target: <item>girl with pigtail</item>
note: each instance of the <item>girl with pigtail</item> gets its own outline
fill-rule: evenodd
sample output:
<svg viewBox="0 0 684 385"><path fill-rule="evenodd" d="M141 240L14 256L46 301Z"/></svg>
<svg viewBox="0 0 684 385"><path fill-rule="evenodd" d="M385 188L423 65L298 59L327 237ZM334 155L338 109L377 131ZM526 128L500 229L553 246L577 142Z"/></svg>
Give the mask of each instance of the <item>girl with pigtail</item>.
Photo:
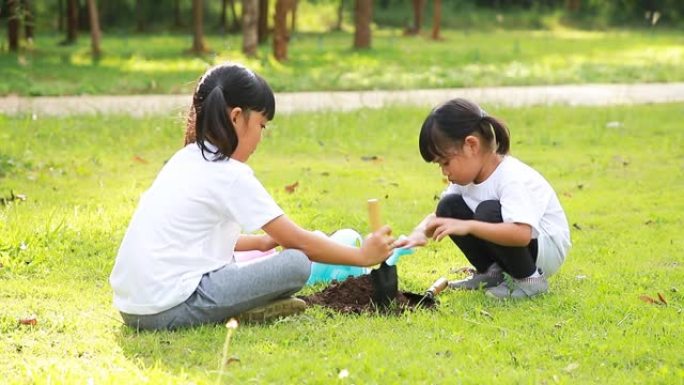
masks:
<svg viewBox="0 0 684 385"><path fill-rule="evenodd" d="M223 64L208 70L201 78L194 93L183 148L177 151L163 167L152 185L142 196L120 246L110 280L114 295L114 302L126 324L137 329L172 329L200 324L223 322L232 316L244 321L262 321L303 311L306 303L292 295L303 287L310 275L311 261L345 265L370 266L384 261L391 254L394 241L387 225L371 234L359 248L342 245L328 238L303 229L289 219L260 183L246 163L260 142L262 133L275 113L275 97L267 82L247 68L233 64ZM234 251L269 250L279 246L283 247L279 253L244 263L236 260ZM257 230L263 230L264 234L246 234Z"/></svg>
<svg viewBox="0 0 684 385"><path fill-rule="evenodd" d="M509 131L501 121L489 115L473 102L458 98L449 101L433 109L423 123L419 137L419 150L424 161L437 163L450 183L442 195L435 212L426 216L407 238L397 242L397 246L409 247L426 245L429 237L438 241L448 236L464 254L475 269L475 273L466 279L449 282L449 288L466 290L485 289L488 296L496 298L526 298L549 291L547 277L555 273L564 261L571 245L568 223L555 191L541 174L511 155ZM513 279L504 280L504 273Z"/></svg>

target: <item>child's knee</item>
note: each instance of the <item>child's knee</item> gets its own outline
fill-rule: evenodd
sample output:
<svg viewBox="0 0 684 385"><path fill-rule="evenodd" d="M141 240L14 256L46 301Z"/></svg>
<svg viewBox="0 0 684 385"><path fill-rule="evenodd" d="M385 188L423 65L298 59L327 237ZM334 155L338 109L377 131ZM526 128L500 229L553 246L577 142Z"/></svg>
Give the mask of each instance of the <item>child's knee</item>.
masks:
<svg viewBox="0 0 684 385"><path fill-rule="evenodd" d="M503 221L501 210L501 205L499 201L495 200L488 200L480 203L476 209L473 219L484 222L495 223L499 223Z"/></svg>
<svg viewBox="0 0 684 385"><path fill-rule="evenodd" d="M287 262L285 266L292 280L298 284L301 282L302 288L310 276L311 270L311 262L305 254L301 250L295 249L286 249L281 252L279 258L286 258Z"/></svg>
<svg viewBox="0 0 684 385"><path fill-rule="evenodd" d="M447 194L441 198L435 211L436 217L443 217L463 219L470 219L472 213L465 202L462 196L458 194Z"/></svg>

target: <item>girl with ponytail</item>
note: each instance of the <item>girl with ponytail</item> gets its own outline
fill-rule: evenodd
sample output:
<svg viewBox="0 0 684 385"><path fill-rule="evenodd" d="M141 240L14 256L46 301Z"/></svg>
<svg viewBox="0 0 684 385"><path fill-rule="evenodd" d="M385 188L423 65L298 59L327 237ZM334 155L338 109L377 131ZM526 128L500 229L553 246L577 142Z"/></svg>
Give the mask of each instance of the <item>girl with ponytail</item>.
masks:
<svg viewBox="0 0 684 385"><path fill-rule="evenodd" d="M397 246L410 247L426 245L428 238L438 241L448 236L464 254L476 270L470 278L449 282L449 288L465 290L487 289L486 295L497 298L526 298L549 291L547 277L555 273L564 261L571 245L568 222L555 192L542 175L510 154L510 138L508 129L501 121L489 115L473 102L458 98L449 101L433 109L423 123L419 136L419 150L424 161L437 163L450 183L444 192L434 212L425 217L407 238L397 242ZM513 279L504 280L504 273Z"/></svg>
<svg viewBox="0 0 684 385"><path fill-rule="evenodd" d="M260 183L246 163L259 144L262 132L275 114L275 97L266 81L247 68L233 64L223 64L209 70L200 78L194 94L185 135L185 146L174 154L163 167L153 184L142 196L119 249L110 279L114 294L114 302L126 324L137 329L172 329L208 323L218 323L235 316L242 321L262 321L299 312L305 309L305 302L291 295L303 288L310 274L310 261L361 266L371 266L384 261L391 253L394 240L387 225L370 235L359 248L346 246L301 228L289 219ZM258 250L265 251L281 246L280 253L243 263L235 260L234 251ZM247 234L258 230L264 234Z"/></svg>

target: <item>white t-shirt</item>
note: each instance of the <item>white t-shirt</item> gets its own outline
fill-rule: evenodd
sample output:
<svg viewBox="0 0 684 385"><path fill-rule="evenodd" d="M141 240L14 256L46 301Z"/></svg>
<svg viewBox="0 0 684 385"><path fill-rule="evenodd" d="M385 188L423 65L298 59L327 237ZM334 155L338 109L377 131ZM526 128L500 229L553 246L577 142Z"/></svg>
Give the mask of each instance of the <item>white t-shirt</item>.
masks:
<svg viewBox="0 0 684 385"><path fill-rule="evenodd" d="M195 291L204 274L234 262L233 252L240 233L255 231L284 213L255 177L250 167L234 159L213 162L205 160L197 144L193 143L178 151L162 169L150 188L142 196L121 244L110 279L114 294L114 304L121 312L140 315L159 313L183 302Z"/></svg>
<svg viewBox="0 0 684 385"><path fill-rule="evenodd" d="M550 275L554 274L563 262L571 245L569 228L567 219L556 194L551 186L540 173L512 156L508 155L504 157L502 161L490 176L480 184L473 183L463 186L455 184L450 184L443 194L460 194L470 209L474 212L480 203L487 200L500 200L503 222L508 223L523 223L532 226L532 238L538 239L538 249L537 266L541 268L545 274Z"/></svg>

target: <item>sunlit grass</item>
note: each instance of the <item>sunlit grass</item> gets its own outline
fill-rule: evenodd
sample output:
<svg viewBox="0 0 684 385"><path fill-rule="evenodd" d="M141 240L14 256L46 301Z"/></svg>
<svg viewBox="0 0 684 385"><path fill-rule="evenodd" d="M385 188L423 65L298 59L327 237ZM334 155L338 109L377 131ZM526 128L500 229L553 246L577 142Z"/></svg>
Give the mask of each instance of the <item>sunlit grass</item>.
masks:
<svg viewBox="0 0 684 385"><path fill-rule="evenodd" d="M190 93L193 83L205 69L214 64L229 60L243 63L262 74L277 91L438 88L536 84L668 82L684 80L684 37L677 32L657 31L613 31L593 32L562 29L539 31L508 30L476 31L445 30L443 41L432 41L426 36L406 37L397 29L379 29L374 32L373 50L353 51L351 32L317 33L298 32L291 37L288 62L279 63L272 59L270 45L260 46L260 58L248 59L242 54L240 35L210 35L206 39L212 52L200 57L189 55L190 37L185 35L145 35L106 34L103 43L104 57L95 63L90 57L88 40L82 37L76 47L58 47L58 37L38 36L34 50L17 55L0 55L0 94L16 93L26 95L163 93Z"/></svg>
<svg viewBox="0 0 684 385"><path fill-rule="evenodd" d="M512 109L484 106L492 114L505 118L511 128L513 153L542 172L556 189L570 219L574 246L567 262L551 280L551 294L535 300L500 304L479 293L444 292L437 312L420 311L398 317L340 316L317 308L268 326L239 326L231 340L230 353L241 360L227 366L223 383L555 383L566 384L683 383L682 328L684 243L681 236L684 186L684 104L665 105L589 108L543 107ZM138 199L165 162L181 144L182 122L176 117L151 117L138 120L120 116L74 117L47 120L0 117L0 198L23 193L27 200L14 200L0 207L0 373L7 384L214 384L225 338L225 326L216 325L175 332L138 333L120 326L107 280L118 245ZM427 111L412 106L378 110L277 116L250 163L259 178L292 219L308 228L330 231L346 226L366 232L365 199L382 198L384 219L399 234L408 232L422 216L435 208L434 196L445 187L437 166L423 163L418 154L416 132ZM462 255L447 241L419 250L399 265L401 289L417 292L424 290L439 276L456 277L450 270L467 264ZM643 294L656 298L660 292L669 305L652 305L639 299ZM20 325L17 320L35 314L36 326ZM297 180L300 187L291 195L283 187ZM378 162L363 161L366 156L379 156ZM345 368L350 377L337 378Z"/></svg>

